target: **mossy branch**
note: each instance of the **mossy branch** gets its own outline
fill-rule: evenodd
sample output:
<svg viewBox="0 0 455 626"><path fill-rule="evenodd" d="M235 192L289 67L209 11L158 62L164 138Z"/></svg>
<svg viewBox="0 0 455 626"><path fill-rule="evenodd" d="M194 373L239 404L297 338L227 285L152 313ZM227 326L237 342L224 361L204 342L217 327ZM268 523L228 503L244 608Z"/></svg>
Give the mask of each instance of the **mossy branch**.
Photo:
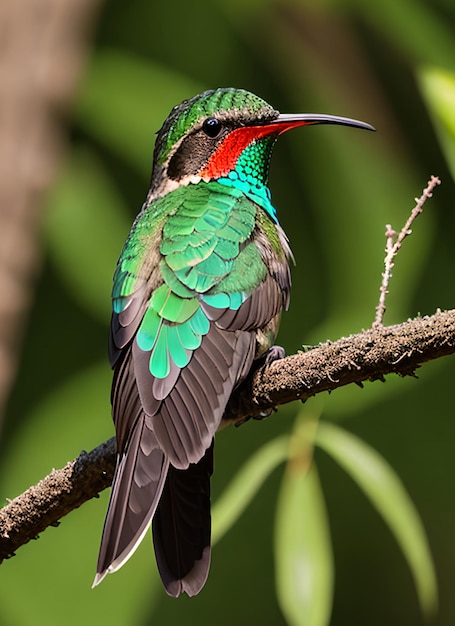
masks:
<svg viewBox="0 0 455 626"><path fill-rule="evenodd" d="M305 352L298 353L262 367L232 395L224 417L233 422L243 421L248 417L258 417L272 411L274 407L296 400L304 401L322 391L331 391L351 383L361 385L366 381L383 380L387 374L414 375L417 368L425 362L455 353L455 309L424 317L419 317L401 324L387 327L379 326L337 341L327 341ZM18 548L35 538L49 526L55 526L62 517L97 495L111 483L115 462L115 440L111 439L89 452L83 452L63 468L52 472L35 486L31 487L0 510L0 562L14 554Z"/></svg>
<svg viewBox="0 0 455 626"><path fill-rule="evenodd" d="M455 353L455 310L437 312L432 316L416 318L395 326L384 327L382 323L394 259L405 237L409 235L412 222L422 211L423 204L440 180L432 176L394 244L395 233L388 224L386 235L387 241L385 268L376 318L372 328L334 342L328 341L310 349L259 367L232 395L223 418L230 423L241 423L249 418L260 418L272 412L275 407L297 400L304 401L320 392L331 391L352 383L362 386L365 381L384 380L385 375L394 373L403 376L415 376L416 369L425 362ZM0 563L14 554L18 548L35 538L49 526L56 526L61 518L99 493L111 484L115 465L115 439L113 438L88 453L84 452L60 470L54 470L44 479L7 504L0 512Z"/></svg>

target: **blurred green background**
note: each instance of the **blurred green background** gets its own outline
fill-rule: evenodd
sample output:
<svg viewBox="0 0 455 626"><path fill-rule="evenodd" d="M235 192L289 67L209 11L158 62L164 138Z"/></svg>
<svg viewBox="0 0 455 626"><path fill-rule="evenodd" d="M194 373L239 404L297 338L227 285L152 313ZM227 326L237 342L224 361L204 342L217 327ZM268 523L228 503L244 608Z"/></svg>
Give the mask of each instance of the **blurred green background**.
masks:
<svg viewBox="0 0 455 626"><path fill-rule="evenodd" d="M320 112L356 117L376 126L376 135L338 127L318 127L293 131L279 141L272 160L270 184L282 226L289 235L296 262L290 311L284 316L279 340L289 352L371 326L383 268L385 223L399 230L432 173L443 179L396 260L385 320L388 325L454 305L455 235L454 187L455 125L455 4L446 0L324 0L209 0L182 3L110 0L104 4L88 64L70 120L71 148L48 200L40 236L45 260L29 320L20 369L8 408L0 449L0 498L12 498L42 476L113 435L109 402L111 376L106 354L111 278L120 249L147 192L155 133L174 104L205 89L221 86L245 87L263 97L282 112ZM214 547L209 583L197 598L167 598L157 578L151 541L146 539L128 564L94 591L90 590L108 494L88 502L0 567L0 624L7 626L194 624L305 624L414 626L425 623L418 601L428 608L435 600L428 546L432 554L439 588L439 610L429 623L447 626L455 623L455 483L453 357L422 366L417 379L392 378L360 388L346 388L310 401L296 422L301 406L284 406L269 419L226 430L217 437L213 498L215 503L243 464L269 441L279 446L273 459L266 447L262 461L244 474L244 484L254 492L252 473L257 470L259 489L240 518ZM286 479L285 460L288 434L312 455L311 426L319 415L361 438L371 462L375 448L382 468L393 468L392 483L382 482L383 505L372 506L359 487L362 466L354 482L327 451L315 449L318 477L312 470L304 484ZM291 599L283 588L289 562L299 550L306 551L317 585L309 598ZM428 542L427 546L414 510L406 512L392 533L384 508L388 493L391 512L406 510L406 495L390 495L398 475L418 511ZM406 526L417 523L417 537L406 555ZM341 433L327 429L327 438Z"/></svg>

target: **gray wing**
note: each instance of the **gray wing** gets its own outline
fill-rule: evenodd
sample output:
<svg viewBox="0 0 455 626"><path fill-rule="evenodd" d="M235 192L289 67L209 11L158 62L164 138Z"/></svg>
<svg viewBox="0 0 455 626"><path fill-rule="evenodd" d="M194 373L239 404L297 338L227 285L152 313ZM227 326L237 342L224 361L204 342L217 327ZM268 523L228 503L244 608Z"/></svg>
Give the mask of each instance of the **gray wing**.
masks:
<svg viewBox="0 0 455 626"><path fill-rule="evenodd" d="M117 438L118 454L109 505L104 526L97 566L97 572L93 586L99 584L106 574L118 570L136 549L149 527L159 501L166 477L169 463L159 444L153 431L147 425L137 390L135 379L131 372L130 350L129 349L117 369L114 381L113 402L125 417L125 421L118 420Z"/></svg>

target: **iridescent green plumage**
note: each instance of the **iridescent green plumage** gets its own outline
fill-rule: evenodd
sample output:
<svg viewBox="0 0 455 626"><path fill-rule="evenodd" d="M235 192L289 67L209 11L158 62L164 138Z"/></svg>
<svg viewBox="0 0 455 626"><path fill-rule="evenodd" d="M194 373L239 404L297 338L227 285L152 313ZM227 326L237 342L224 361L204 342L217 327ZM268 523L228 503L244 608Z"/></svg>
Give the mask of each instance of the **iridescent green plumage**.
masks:
<svg viewBox="0 0 455 626"><path fill-rule="evenodd" d="M116 274L113 292L115 312L119 314L129 305L128 296L134 293L148 261L145 251L140 265L141 251L146 249L148 236L143 233L159 231L161 259L159 265L161 284L156 284L144 316L137 332L136 340L141 350L150 351L150 371L153 376L164 378L169 374L172 360L179 368L189 364L192 351L199 347L203 336L209 331L210 321L204 309L204 303L215 308L237 310L258 284L265 278L267 267L254 243L245 244L253 233L258 208L240 191L234 188L228 192L225 187L216 182L202 183L196 186L180 187L145 209L135 226L121 256Z"/></svg>
<svg viewBox="0 0 455 626"><path fill-rule="evenodd" d="M102 538L95 584L125 564L152 523L155 552L160 575L169 595L198 594L207 577L210 561L210 477L213 467L213 441L232 391L247 377L256 358L270 358L282 310L288 307L290 287L288 260L290 253L286 237L279 226L266 182L272 147L280 133L299 124L326 122L363 125L356 121L326 116L282 116L259 97L243 90L221 89L199 95L175 107L159 132L155 148L151 188L122 251L115 273L112 293L113 305L109 350L113 372L112 403L118 450L117 464Z"/></svg>

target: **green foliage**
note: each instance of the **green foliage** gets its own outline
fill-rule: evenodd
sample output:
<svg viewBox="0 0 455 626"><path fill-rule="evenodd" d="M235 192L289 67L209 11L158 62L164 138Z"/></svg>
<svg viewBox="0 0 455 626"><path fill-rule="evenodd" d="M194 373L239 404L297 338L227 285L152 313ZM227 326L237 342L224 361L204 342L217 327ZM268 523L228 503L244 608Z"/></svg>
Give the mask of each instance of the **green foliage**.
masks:
<svg viewBox="0 0 455 626"><path fill-rule="evenodd" d="M360 439L328 423L320 423L315 442L332 456L351 476L358 484L389 526L410 566L423 613L430 618L435 612L437 605L437 583L429 547L419 515L399 478L387 462L375 451Z"/></svg>
<svg viewBox="0 0 455 626"><path fill-rule="evenodd" d="M296 428L292 436L288 463L283 479L277 506L275 537L276 585L279 603L288 623L292 626L326 626L330 619L333 590L333 560L326 508L316 468L312 461L314 429L314 423L298 419Z"/></svg>
<svg viewBox="0 0 455 626"><path fill-rule="evenodd" d="M328 534L328 523L321 489L316 470L314 466L307 472L291 459L288 473L285 478L278 503L275 544L277 591L279 601L288 624L292 626L326 626L330 619L333 579L333 562Z"/></svg>
<svg viewBox="0 0 455 626"><path fill-rule="evenodd" d="M77 105L75 115L78 124L94 138L106 145L108 149L127 161L146 177L149 177L152 160L154 136L173 106L192 94L201 90L201 85L151 60L144 60L124 50L103 48L92 56L80 94ZM156 97L160 94L166 94L166 98Z"/></svg>
<svg viewBox="0 0 455 626"><path fill-rule="evenodd" d="M422 90L424 96L442 148L453 177L455 180L455 120L454 116L455 104L455 72L445 71L435 67L427 67L420 70L418 74Z"/></svg>
<svg viewBox="0 0 455 626"><path fill-rule="evenodd" d="M287 459L289 442L287 437L282 436L272 440L264 445L246 462L238 473L231 481L227 489L217 500L212 509L212 540L213 544L219 541L238 519L254 497L269 475L278 465Z"/></svg>
<svg viewBox="0 0 455 626"><path fill-rule="evenodd" d="M378 127L376 135L333 127L300 129L281 139L274 152L270 182L280 222L289 235L296 259L291 308L283 320L280 339L290 353L302 346L348 334L371 324L379 293L386 222L398 230L431 173L444 179L396 260L385 323L391 323L453 305L454 240L453 185L455 162L453 115L455 84L454 7L441 1L388 0L378 3L355 0L240 2L154 3L138 0L133 6L114 0L104 6L99 31L74 110L70 150L58 181L50 194L42 231L44 266L24 343L17 383L9 406L0 459L0 497L12 497L56 467L112 435L109 404L110 374L105 353L113 270L131 223L146 195L155 134L173 105L206 89L222 86L246 87L283 112L315 111L358 117ZM424 613L429 614L437 602L434 568L440 583L439 624L454 624L455 520L453 448L455 429L451 396L453 360L425 365L418 380L396 379L337 392L308 402L311 413L319 406L325 422L298 418L290 433L295 407L285 407L268 420L219 433L214 482L214 540L212 575L200 597L173 601L165 597L157 578L150 541L145 541L132 561L95 590L90 590L108 494L83 506L22 550L0 570L0 622L6 626L100 624L142 626L146 624L278 624L400 626L422 623L414 588ZM348 472L386 522L409 566L409 572L392 541L338 465ZM343 420L351 435L327 422ZM331 458L317 452L313 462L313 446L324 448ZM287 463L279 485L276 467ZM275 574L271 567L275 537Z"/></svg>
<svg viewBox="0 0 455 626"><path fill-rule="evenodd" d="M73 152L49 198L43 233L53 262L62 279L83 307L91 314L99 315L102 322L106 323L110 317L110 297L113 273L112 269L130 226L125 215L125 208L113 182L107 175L103 165L93 152L85 149Z"/></svg>

